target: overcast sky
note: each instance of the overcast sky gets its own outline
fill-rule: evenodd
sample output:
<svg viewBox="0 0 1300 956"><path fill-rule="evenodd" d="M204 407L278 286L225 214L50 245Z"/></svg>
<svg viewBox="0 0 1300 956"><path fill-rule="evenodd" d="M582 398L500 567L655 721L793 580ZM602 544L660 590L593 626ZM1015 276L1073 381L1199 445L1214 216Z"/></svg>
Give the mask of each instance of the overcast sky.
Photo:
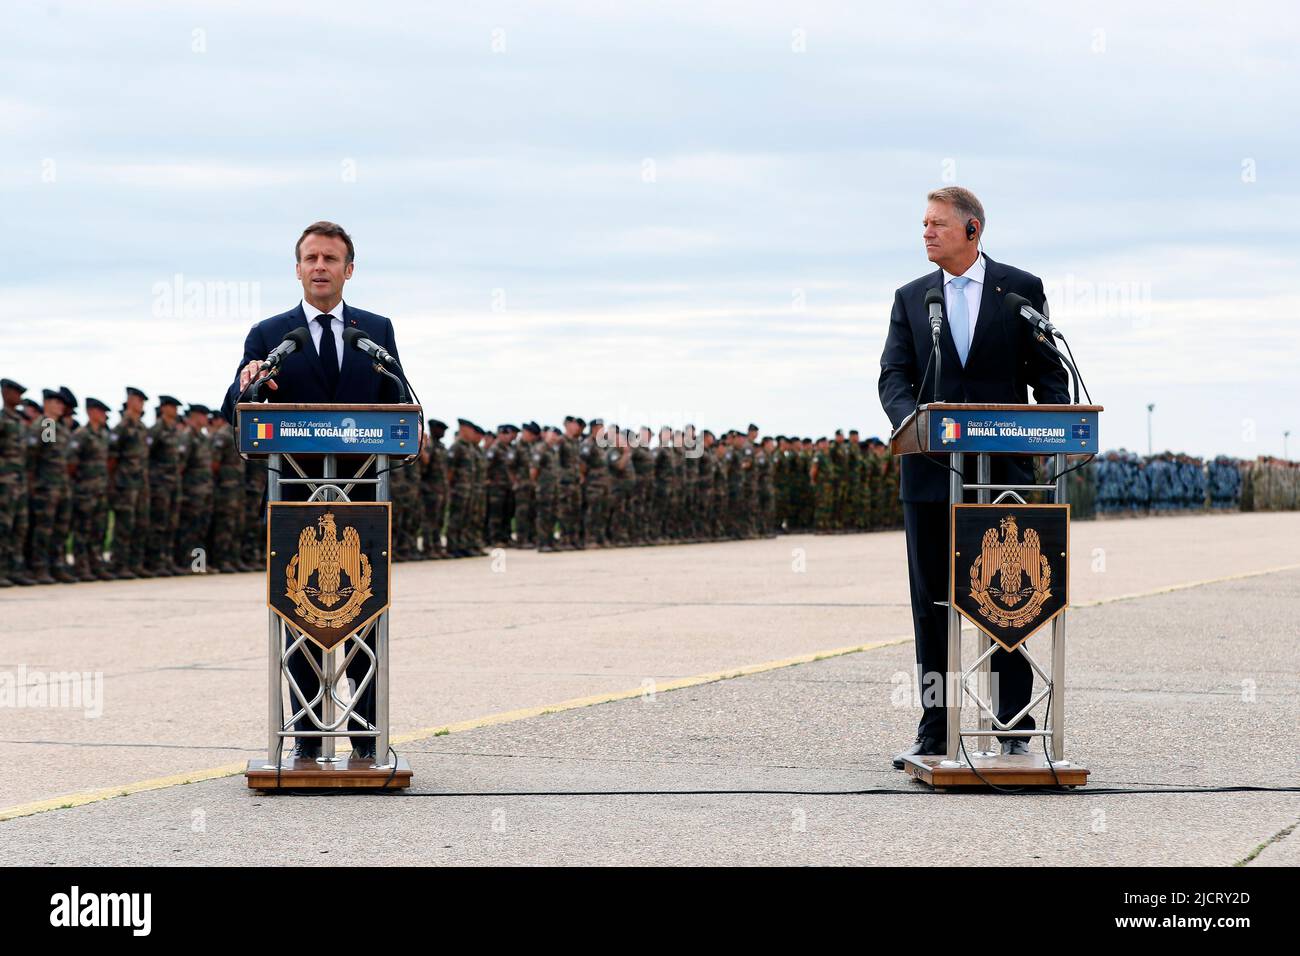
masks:
<svg viewBox="0 0 1300 956"><path fill-rule="evenodd" d="M393 318L404 363L432 416L490 424L582 414L627 424L681 422L818 436L839 427L888 432L875 384L893 289L928 271L919 234L926 190L953 182L974 189L988 210L986 253L1044 277L1055 323L1068 335L1102 417L1102 446L1146 449L1146 403L1155 402L1155 445L1204 454L1279 454L1288 427L1292 457L1300 455L1300 203L1297 190L1300 17L1293 4L1018 4L612 3L316 3L275 12L264 2L14 2L0 38L0 287L6 327L0 372L35 389L59 385L118 404L126 384L215 404L234 373L249 325L298 303L292 246L307 222L334 219L353 233L359 258L345 300Z"/></svg>

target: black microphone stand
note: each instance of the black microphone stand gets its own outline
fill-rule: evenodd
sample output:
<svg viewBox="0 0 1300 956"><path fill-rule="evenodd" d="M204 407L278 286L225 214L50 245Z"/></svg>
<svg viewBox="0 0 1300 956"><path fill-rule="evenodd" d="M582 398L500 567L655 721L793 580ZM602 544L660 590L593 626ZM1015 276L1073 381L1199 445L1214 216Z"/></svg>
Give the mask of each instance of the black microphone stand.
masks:
<svg viewBox="0 0 1300 956"><path fill-rule="evenodd" d="M380 361L375 361L371 364L375 371L387 377L396 383L398 390L398 399L400 404L406 404L410 401L407 389L403 379L389 371Z"/></svg>

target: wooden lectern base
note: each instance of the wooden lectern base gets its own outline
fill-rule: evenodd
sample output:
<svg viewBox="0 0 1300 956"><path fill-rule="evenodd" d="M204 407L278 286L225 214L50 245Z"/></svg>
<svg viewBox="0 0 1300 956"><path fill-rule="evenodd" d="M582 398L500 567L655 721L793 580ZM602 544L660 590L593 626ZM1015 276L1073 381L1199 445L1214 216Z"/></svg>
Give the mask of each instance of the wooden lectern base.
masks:
<svg viewBox="0 0 1300 956"><path fill-rule="evenodd" d="M286 760L281 766L278 775L274 764L268 770L266 758L249 760L245 773L248 788L265 791L309 789L383 789L396 790L410 787L412 771L406 758L398 757L396 769L372 767L372 760L354 760L350 758L327 764L305 759Z"/></svg>
<svg viewBox="0 0 1300 956"><path fill-rule="evenodd" d="M970 757L974 766L985 779L981 780L969 766L941 767L942 756L910 756L904 758L904 768L910 776L934 788L963 787L984 787L988 783L999 787L1054 786L1059 782L1061 786L1073 787L1086 785L1089 772L1087 768L1077 763L1055 768L1055 777L1044 756L1040 754L1024 755L998 755L990 757Z"/></svg>

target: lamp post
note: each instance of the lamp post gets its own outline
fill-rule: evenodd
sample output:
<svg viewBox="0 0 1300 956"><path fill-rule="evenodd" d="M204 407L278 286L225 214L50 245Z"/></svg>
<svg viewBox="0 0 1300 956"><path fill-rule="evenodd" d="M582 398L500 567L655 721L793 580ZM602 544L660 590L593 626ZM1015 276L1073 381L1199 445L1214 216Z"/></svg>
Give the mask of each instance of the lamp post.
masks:
<svg viewBox="0 0 1300 956"><path fill-rule="evenodd" d="M1155 408L1155 404L1150 402L1147 406L1148 418L1148 458L1153 454L1152 439L1152 414Z"/></svg>

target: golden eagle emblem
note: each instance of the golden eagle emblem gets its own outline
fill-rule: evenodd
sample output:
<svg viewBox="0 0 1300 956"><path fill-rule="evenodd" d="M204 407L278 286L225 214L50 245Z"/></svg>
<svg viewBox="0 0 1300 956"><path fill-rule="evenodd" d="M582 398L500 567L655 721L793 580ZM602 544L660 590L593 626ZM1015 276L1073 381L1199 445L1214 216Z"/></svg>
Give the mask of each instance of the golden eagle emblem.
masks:
<svg viewBox="0 0 1300 956"><path fill-rule="evenodd" d="M357 618L365 601L371 597L371 567L368 557L362 553L359 534L353 526L345 528L340 541L334 514L326 511L317 522L317 527L305 526L299 536L299 549L286 568L286 596L295 602L297 615L309 623L325 628L341 628ZM313 576L317 579L314 587L310 583Z"/></svg>
<svg viewBox="0 0 1300 956"><path fill-rule="evenodd" d="M980 554L970 568L970 595L979 603L979 614L1000 627L1022 628L1038 617L1046 600L1051 597L1051 569L1047 558L1042 555L1038 531L1028 529L1021 540L1014 513L1001 518L998 529L988 528L983 535Z"/></svg>

